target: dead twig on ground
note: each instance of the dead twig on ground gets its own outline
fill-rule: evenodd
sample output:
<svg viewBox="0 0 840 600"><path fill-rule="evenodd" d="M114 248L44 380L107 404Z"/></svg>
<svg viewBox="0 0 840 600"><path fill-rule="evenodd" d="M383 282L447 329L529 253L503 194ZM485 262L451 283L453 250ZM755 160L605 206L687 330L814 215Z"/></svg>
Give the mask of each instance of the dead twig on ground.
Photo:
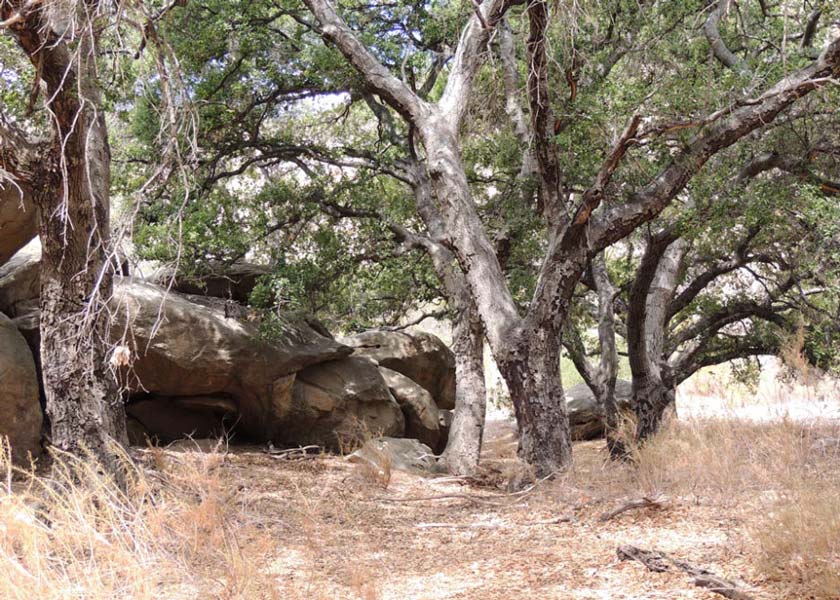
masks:
<svg viewBox="0 0 840 600"><path fill-rule="evenodd" d="M600 515L599 521L604 522L608 521L625 512L630 510L644 508L654 508L661 509L670 499L666 496L660 496L650 497L646 496L641 498L627 500L623 504L616 508Z"/></svg>
<svg viewBox="0 0 840 600"><path fill-rule="evenodd" d="M270 442L264 451L271 457L283 460L302 460L316 457L322 454L323 450L320 446L312 445L286 449L277 449Z"/></svg>
<svg viewBox="0 0 840 600"><path fill-rule="evenodd" d="M465 500L479 504L494 506L512 506L518 503L535 490L540 484L549 479L552 475L548 476L538 480L523 490L490 496L479 496L467 494L444 494L432 496L393 498L380 497L376 499L384 502L401 503L405 503L457 499ZM500 502L495 499L514 498L514 500L506 502Z"/></svg>
<svg viewBox="0 0 840 600"><path fill-rule="evenodd" d="M444 528L465 529L501 529L521 527L536 526L555 525L565 523L573 522L577 519L572 515L563 515L550 519L530 522L510 523L469 523L465 524L461 523L417 523L416 527L422 529Z"/></svg>
<svg viewBox="0 0 840 600"><path fill-rule="evenodd" d="M693 577L694 586L702 587L732 600L752 600L751 596L740 589L739 585L729 580L724 579L705 569L695 567L685 562L672 558L661 552L642 549L634 546L627 545L618 547L617 554L620 560L635 560L640 562L653 572L666 572L675 569L686 573Z"/></svg>

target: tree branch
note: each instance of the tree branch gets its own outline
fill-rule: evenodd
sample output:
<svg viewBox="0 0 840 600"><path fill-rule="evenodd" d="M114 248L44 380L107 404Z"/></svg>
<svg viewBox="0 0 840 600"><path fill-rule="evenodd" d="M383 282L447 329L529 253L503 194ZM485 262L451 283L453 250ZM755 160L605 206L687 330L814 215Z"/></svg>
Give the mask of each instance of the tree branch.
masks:
<svg viewBox="0 0 840 600"><path fill-rule="evenodd" d="M704 33L710 44L714 56L726 67L743 73L747 73L748 69L742 60L729 50L722 38L719 29L719 24L728 11L730 0L717 0L709 15L704 23L703 28Z"/></svg>
<svg viewBox="0 0 840 600"><path fill-rule="evenodd" d="M756 99L742 102L737 108L720 111L703 121L709 124L707 129L698 133L658 176L647 185L630 196L627 202L616 206L593 218L590 228L591 252L598 251L625 237L630 231L659 214L714 154L730 146L749 133L765 125L803 96L824 86L840 72L840 36L829 44L818 59L810 65L784 78Z"/></svg>
<svg viewBox="0 0 840 600"><path fill-rule="evenodd" d="M438 105L452 127L459 128L469 103L469 96L472 90L474 77L483 62L482 55L486 50L487 43L493 30L515 2L511 0L485 0L480 4L474 4L474 13L462 31L444 90Z"/></svg>
<svg viewBox="0 0 840 600"><path fill-rule="evenodd" d="M402 81L390 73L358 39L356 35L336 12L327 0L303 0L320 24L323 37L331 42L348 60L365 79L369 86L405 118L411 122L424 120L428 112L427 105Z"/></svg>

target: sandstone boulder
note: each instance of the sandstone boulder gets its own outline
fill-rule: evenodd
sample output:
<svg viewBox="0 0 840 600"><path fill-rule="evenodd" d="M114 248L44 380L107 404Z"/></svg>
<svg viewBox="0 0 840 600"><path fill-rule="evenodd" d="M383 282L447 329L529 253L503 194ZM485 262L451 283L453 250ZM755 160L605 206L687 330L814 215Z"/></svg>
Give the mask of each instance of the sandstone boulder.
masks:
<svg viewBox="0 0 840 600"><path fill-rule="evenodd" d="M605 433L605 416L603 410L596 401L594 395L586 384L582 383L568 388L565 392L568 416L573 440L588 440L602 437ZM632 384L625 380L618 380L616 384L615 395L619 410L631 411Z"/></svg>
<svg viewBox="0 0 840 600"><path fill-rule="evenodd" d="M406 424L404 437L416 439L434 449L438 447L441 437L439 411L430 393L413 381L400 373L384 367L378 368L388 388L400 407L405 417Z"/></svg>
<svg viewBox="0 0 840 600"><path fill-rule="evenodd" d="M435 472L437 468L436 459L431 449L415 439L382 437L369 440L360 448L348 456L348 461L369 465L378 471L393 469L416 473L421 472Z"/></svg>
<svg viewBox="0 0 840 600"><path fill-rule="evenodd" d="M7 437L11 446L13 462L26 463L30 455L36 457L40 452L40 438L42 422L42 412L39 400L38 380L33 356L23 337L12 322L6 315L0 314L0 436Z"/></svg>
<svg viewBox="0 0 840 600"><path fill-rule="evenodd" d="M124 373L126 384L134 393L173 398L199 396L231 398L238 409L238 430L255 439L273 439L286 435L282 428L289 423L283 419L290 401L296 372L311 365L347 356L352 350L331 339L318 334L300 318L290 315L277 322L268 339L261 335L256 324L227 317L222 309L199 305L182 295L143 282L124 280L116 284L112 307L116 315L111 330L112 342L131 349L132 367Z"/></svg>
<svg viewBox="0 0 840 600"><path fill-rule="evenodd" d="M37 308L37 302L40 291L40 283L39 279L40 269L39 265L41 254L41 248L38 240L33 240L0 267L0 311L12 318L30 312L32 308Z"/></svg>
<svg viewBox="0 0 840 600"><path fill-rule="evenodd" d="M0 265L4 264L20 249L37 235L37 214L30 195L25 187L21 189L4 180L0 185Z"/></svg>
<svg viewBox="0 0 840 600"><path fill-rule="evenodd" d="M355 349L355 355L370 358L382 366L402 374L421 386L431 394L440 409L455 409L455 361L453 352L436 336L422 332L398 332L377 330L364 332L339 340L343 343Z"/></svg>
<svg viewBox="0 0 840 600"><path fill-rule="evenodd" d="M282 407L277 416L283 433L279 441L289 445L319 445L335 450L343 450L372 435L401 436L405 430L405 421L402 411L390 392L375 363L364 358L352 356L344 359L325 362L304 369L297 374L290 402Z"/></svg>

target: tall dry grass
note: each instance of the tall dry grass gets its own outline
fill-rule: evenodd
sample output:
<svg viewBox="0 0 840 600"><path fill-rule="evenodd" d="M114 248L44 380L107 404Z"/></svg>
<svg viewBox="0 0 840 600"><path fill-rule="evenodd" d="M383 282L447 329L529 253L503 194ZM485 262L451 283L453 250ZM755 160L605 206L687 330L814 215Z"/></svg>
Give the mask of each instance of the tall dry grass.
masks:
<svg viewBox="0 0 840 600"><path fill-rule="evenodd" d="M272 581L263 574L266 558L274 553L270 539L256 530L248 515L221 483L219 469L225 455L212 451L184 461L155 449L137 462L126 461L129 477L128 490L122 491L91 462L70 456L58 456L49 476L12 468L7 445L0 445L0 473L5 474L0 496L0 598L11 600L83 599L88 600L184 598L276 598Z"/></svg>
<svg viewBox="0 0 840 600"><path fill-rule="evenodd" d="M713 503L744 522L748 535L747 552L756 557L759 573L789 592L791 598L840 599L840 425L799 423L789 420L761 424L722 419L670 423L662 433L649 443L634 450L633 479L648 494L665 493Z"/></svg>

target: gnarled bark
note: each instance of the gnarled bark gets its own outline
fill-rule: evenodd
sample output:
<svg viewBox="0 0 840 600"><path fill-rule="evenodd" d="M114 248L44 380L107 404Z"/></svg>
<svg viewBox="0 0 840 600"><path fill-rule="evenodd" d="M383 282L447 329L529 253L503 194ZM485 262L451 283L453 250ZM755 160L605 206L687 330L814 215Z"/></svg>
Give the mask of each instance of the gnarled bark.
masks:
<svg viewBox="0 0 840 600"><path fill-rule="evenodd" d="M456 360L456 404L447 445L442 457L443 462L449 472L455 475L466 476L474 475L480 458L485 423L486 405L486 395L483 362L483 328L470 298L468 289L464 283L456 296L450 295L450 301L456 309L453 328L453 349Z"/></svg>
<svg viewBox="0 0 840 600"><path fill-rule="evenodd" d="M79 37L69 43L61 38L61 32L53 32L46 7L28 11L22 23L13 30L19 45L38 70L47 87L45 106L52 116L52 140L32 178L33 200L39 211L38 229L42 246L40 307L41 357L48 414L52 425L52 444L63 451L95 457L106 471L121 479L119 452L114 445L126 444L125 413L108 360L106 301L113 290L108 258L110 250L109 223L110 153L104 114L102 110L95 66L97 40L92 28L81 27L96 11L95 2L78 8Z"/></svg>
<svg viewBox="0 0 840 600"><path fill-rule="evenodd" d="M431 260L437 276L443 284L449 305L455 314L453 322L453 348L456 359L456 403L447 445L441 458L449 473L461 476L474 475L479 463L484 432L486 408L486 394L483 361L484 328L473 300L465 277L458 267L456 258L444 245L446 238L446 229L433 200L433 192L430 179L423 163L414 162L411 179L418 211L426 225L430 237L421 242Z"/></svg>

